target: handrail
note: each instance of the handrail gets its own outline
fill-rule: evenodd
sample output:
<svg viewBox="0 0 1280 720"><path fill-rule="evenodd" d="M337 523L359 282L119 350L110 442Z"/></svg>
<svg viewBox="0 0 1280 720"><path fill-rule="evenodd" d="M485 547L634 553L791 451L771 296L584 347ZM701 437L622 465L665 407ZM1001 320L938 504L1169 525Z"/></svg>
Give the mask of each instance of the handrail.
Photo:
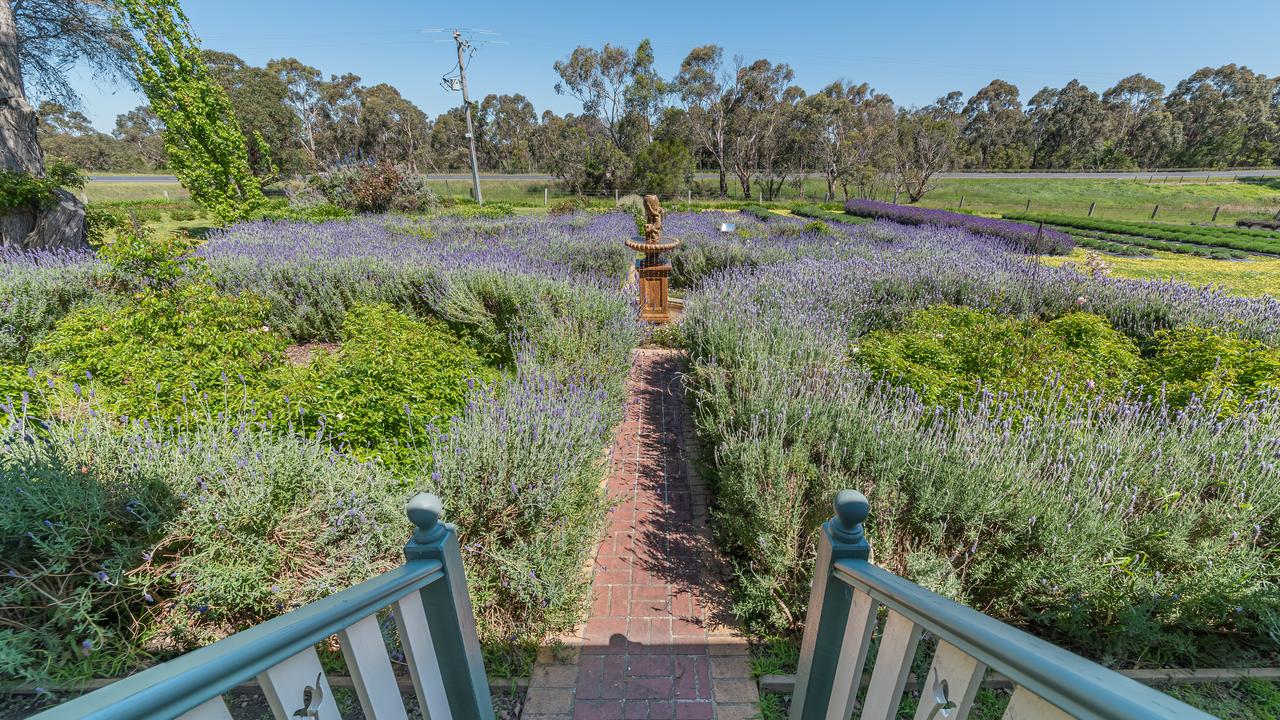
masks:
<svg viewBox="0 0 1280 720"><path fill-rule="evenodd" d="M835 576L1004 675L1074 717L1113 720L1161 717L1193 719L1213 717L1162 693L1064 649L939 595L864 560L845 559L835 561L832 570Z"/></svg>
<svg viewBox="0 0 1280 720"><path fill-rule="evenodd" d="M32 720L144 720L175 717L257 675L412 592L419 590L444 577L444 564L439 560L410 560L408 562L374 578L162 664L136 674L35 716Z"/></svg>
<svg viewBox="0 0 1280 720"><path fill-rule="evenodd" d="M1212 716L1093 662L953 601L874 565L863 525L871 510L863 494L845 489L834 498L834 516L822 525L817 539L816 560L790 711L790 720L828 720L851 717L858 706L859 689L881 608L886 610L870 681L861 704L861 718L891 720L898 713L922 633L927 631L938 638L928 676L919 679L922 690L915 720L968 716L983 678L989 669L1010 678L1015 688L1003 717L1011 719L1036 718L1099 720L1210 720Z"/></svg>

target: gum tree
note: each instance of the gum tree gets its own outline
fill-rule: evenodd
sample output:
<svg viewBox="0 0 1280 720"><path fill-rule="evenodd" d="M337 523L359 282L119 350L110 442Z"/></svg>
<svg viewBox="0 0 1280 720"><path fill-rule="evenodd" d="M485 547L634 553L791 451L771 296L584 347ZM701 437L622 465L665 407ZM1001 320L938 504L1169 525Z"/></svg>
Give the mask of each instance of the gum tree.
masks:
<svg viewBox="0 0 1280 720"><path fill-rule="evenodd" d="M65 71L82 59L103 76L121 75L125 67L125 44L113 25L114 10L104 0L0 0L0 170L3 174L4 190L0 199L0 245L30 248L76 247L85 245L83 205L69 192L57 185L76 181L74 174L61 173L62 177L48 177L37 134L38 116L27 96L28 84L36 95L71 103L77 99L67 80Z"/></svg>

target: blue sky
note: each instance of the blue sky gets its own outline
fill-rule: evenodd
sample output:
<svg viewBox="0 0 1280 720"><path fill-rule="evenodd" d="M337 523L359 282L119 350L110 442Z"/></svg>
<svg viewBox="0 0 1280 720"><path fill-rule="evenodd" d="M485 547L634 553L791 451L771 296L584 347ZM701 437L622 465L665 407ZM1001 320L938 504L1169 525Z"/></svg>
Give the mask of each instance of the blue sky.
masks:
<svg viewBox="0 0 1280 720"><path fill-rule="evenodd" d="M645 36L653 40L659 72L669 77L690 48L712 42L749 60L761 57L793 65L797 83L812 92L836 78L868 83L906 105L924 104L953 89L969 95L997 76L1020 86L1024 100L1045 85L1060 86L1075 77L1099 92L1130 73L1143 72L1170 86L1200 67L1234 62L1271 75L1280 75L1280 46L1273 31L1280 26L1280 3L1275 0L1228 0L1212 3L1183 0L1039 0L875 2L667 2L432 2L400 0L184 0L183 4L206 47L233 52L259 66L270 58L294 56L326 73L355 72L368 84L389 82L433 117L459 102L458 94L444 91L437 83L456 59L449 33L423 30L458 27L497 32L471 34L479 49L468 73L473 95L521 92L538 108L561 112L580 110L570 97L555 95L553 63L579 45L622 44L633 48ZM99 129L110 130L117 115L143 102L127 87L96 87L89 72L76 70L72 79L84 97L83 109Z"/></svg>

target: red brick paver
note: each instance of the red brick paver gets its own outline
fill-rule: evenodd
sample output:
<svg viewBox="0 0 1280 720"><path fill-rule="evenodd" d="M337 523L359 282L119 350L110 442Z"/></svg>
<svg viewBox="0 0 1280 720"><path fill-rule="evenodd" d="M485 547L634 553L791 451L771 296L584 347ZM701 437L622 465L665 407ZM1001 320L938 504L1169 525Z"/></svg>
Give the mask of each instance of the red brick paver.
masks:
<svg viewBox="0 0 1280 720"><path fill-rule="evenodd" d="M615 504L594 565L594 608L585 628L573 716L577 718L710 719L714 717L712 676L704 593L710 544L705 525L706 491L690 484L690 469L684 446L690 435L690 420L678 375L682 359L679 353L657 350L641 350L629 382L630 402L614 450L614 463L607 490Z"/></svg>
<svg viewBox="0 0 1280 720"><path fill-rule="evenodd" d="M567 639L561 658L544 651L534 672L523 720L607 719L612 720L742 720L756 716L756 690L749 674L746 643L725 622L725 576L707 527L707 490L694 471L690 455L697 447L679 373L685 358L678 350L638 349L628 384L629 399L626 415L613 444L607 493L614 506L593 564L593 600L591 614L575 638Z"/></svg>

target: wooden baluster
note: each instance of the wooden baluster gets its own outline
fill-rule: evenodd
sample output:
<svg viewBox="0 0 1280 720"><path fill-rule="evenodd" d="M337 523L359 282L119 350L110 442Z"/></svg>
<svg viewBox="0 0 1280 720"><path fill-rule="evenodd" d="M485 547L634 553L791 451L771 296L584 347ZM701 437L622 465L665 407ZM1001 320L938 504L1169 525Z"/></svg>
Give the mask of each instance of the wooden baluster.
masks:
<svg viewBox="0 0 1280 720"><path fill-rule="evenodd" d="M414 684L423 716L429 720L444 720L452 716L450 711L439 664L420 595L416 591L396 602L394 606L394 613L402 647Z"/></svg>
<svg viewBox="0 0 1280 720"><path fill-rule="evenodd" d="M850 490L842 490L834 500L835 516L823 524L818 537L816 566L811 588L808 614L802 639L797 676L790 713L791 720L846 720L850 717L872 624L875 618L875 601L833 576L834 563L841 560L869 561L871 549L864 536L862 524L869 512L869 506L863 494ZM867 603L863 606L855 607L856 595L862 595ZM845 650L853 650L851 657L846 657ZM834 684L838 675L841 685ZM852 683L852 691L844 684Z"/></svg>
<svg viewBox="0 0 1280 720"><path fill-rule="evenodd" d="M864 592L855 589L834 674L832 691L826 714L827 719L846 719L852 716L870 642L877 619L878 602Z"/></svg>
<svg viewBox="0 0 1280 720"><path fill-rule="evenodd" d="M233 720L222 697L217 696L186 712L179 716L177 720Z"/></svg>
<svg viewBox="0 0 1280 720"><path fill-rule="evenodd" d="M364 618L338 633L339 642L365 716L369 720L408 720L376 614Z"/></svg>
<svg viewBox="0 0 1280 720"><path fill-rule="evenodd" d="M332 691L326 679L314 648L309 648L289 658L259 674L258 679L276 720L293 720L297 718L313 718L317 720L340 720L340 715Z"/></svg>
<svg viewBox="0 0 1280 720"><path fill-rule="evenodd" d="M897 612L889 609L886 619L873 672L866 694L861 717L865 720L894 720L901 701L905 686L921 633L921 627Z"/></svg>
<svg viewBox="0 0 1280 720"><path fill-rule="evenodd" d="M948 720L965 720L972 707L974 698L987 668L984 664L943 640L939 640L932 664L921 690L921 697L914 720L934 720L939 717Z"/></svg>
<svg viewBox="0 0 1280 720"><path fill-rule="evenodd" d="M1003 720L1073 720L1073 716L1070 715L1031 692L1019 686L1015 690L1003 716Z"/></svg>

